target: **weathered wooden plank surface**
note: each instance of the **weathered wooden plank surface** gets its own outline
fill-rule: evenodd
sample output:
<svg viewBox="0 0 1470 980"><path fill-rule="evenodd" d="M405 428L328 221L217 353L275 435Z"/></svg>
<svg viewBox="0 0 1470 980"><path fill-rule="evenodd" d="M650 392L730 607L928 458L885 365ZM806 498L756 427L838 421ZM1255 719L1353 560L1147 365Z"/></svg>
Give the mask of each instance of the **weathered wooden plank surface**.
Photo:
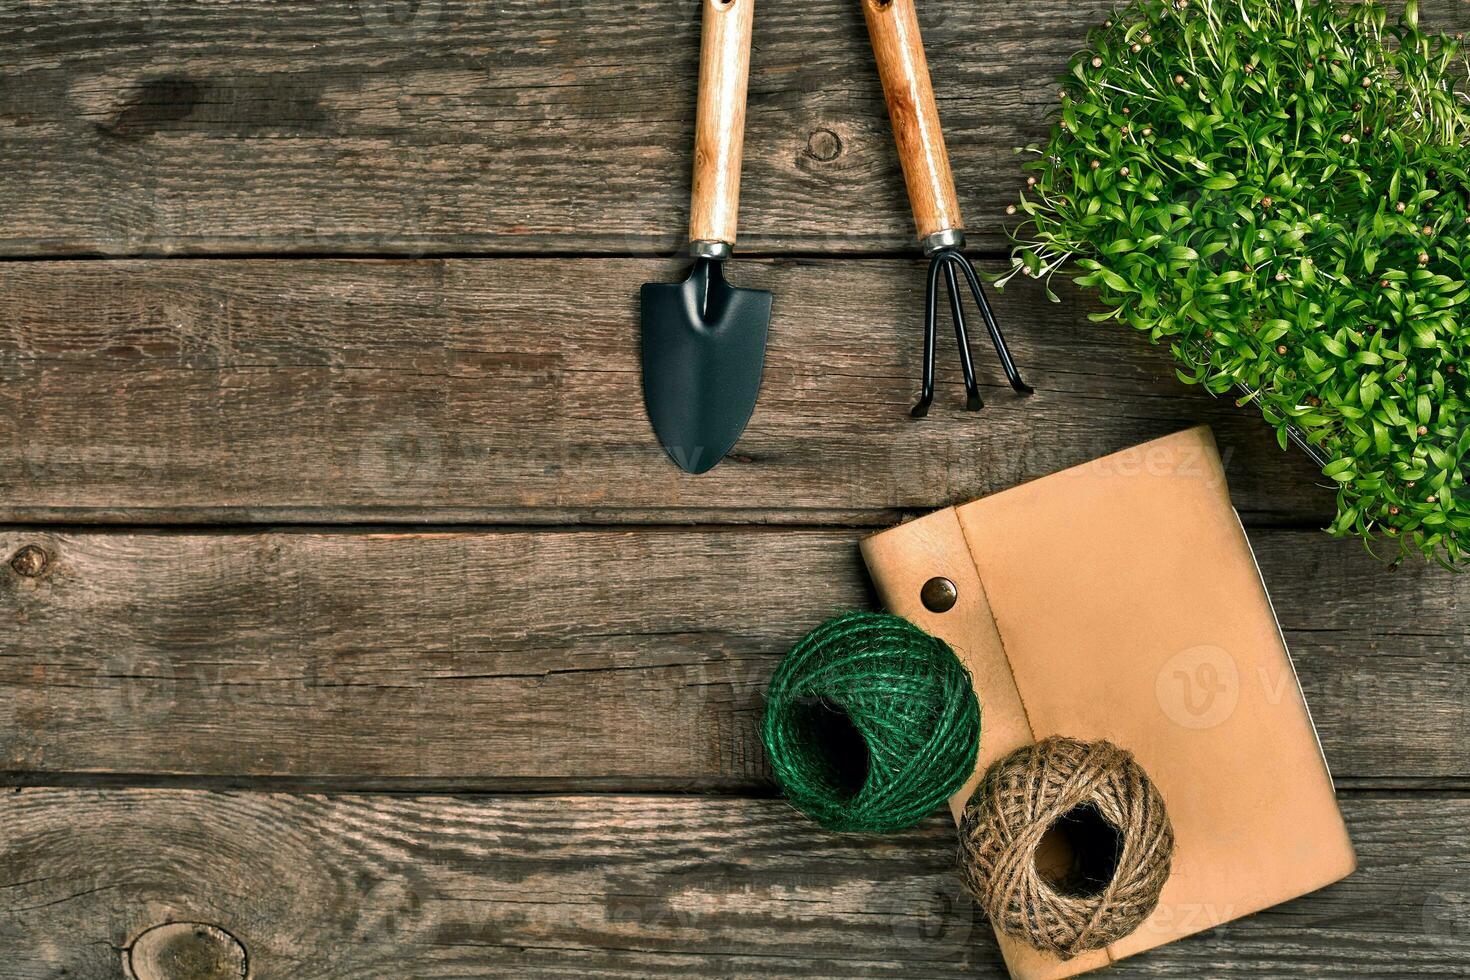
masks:
<svg viewBox="0 0 1470 980"><path fill-rule="evenodd" d="M886 838L827 835L777 801L656 797L438 798L222 794L182 791L27 790L0 800L0 939L8 980L98 979L120 977L119 960L137 935L174 920L215 926L243 945L254 977L307 979L506 976L1003 977L992 935L953 879L953 826L938 816L914 831ZM1122 963L1110 976L1464 976L1470 957L1470 800L1349 794L1342 801L1363 866L1355 876L1324 891ZM161 973L147 980L184 980L184 973Z"/></svg>
<svg viewBox="0 0 1470 980"><path fill-rule="evenodd" d="M668 465L644 421L637 375L636 285L675 276L678 261L585 258L671 254L685 226L696 51L693 2L396 0L0 3L0 257L253 254L255 261L0 262L0 723L0 784L61 784L0 795L0 977L118 978L126 955L142 980L202 980L165 966L191 946L257 978L532 976L1001 976L988 931L950 877L951 831L942 818L887 841L826 836L774 801L660 796L442 797L351 795L377 789L770 792L756 727L768 674L796 636L835 611L872 603L851 529L974 497L1202 420L1217 427L1238 505L1256 527L1324 521L1332 503L1304 458L1279 453L1258 417L1176 384L1167 356L1118 328L1086 325L1087 301L1067 290L1060 308L1019 287L998 301L1016 350L1040 393L1019 403L992 384L987 414L959 413L953 353L943 350L940 411L922 426L905 417L917 374L921 266L883 256L910 247L910 220L857 5L847 0L762 5L754 61L742 246L787 260L739 262L737 280L779 296L762 404L735 458L701 479ZM1470 798L1390 788L1470 788L1470 620L1452 576L1419 566L1388 574L1351 546L1297 530L1253 534L1365 864L1349 883L1122 966L1119 976L1470 975ZM1042 132L1056 73L1112 0L929 5L922 14L961 191L979 249L1002 248L1000 210L1017 189L1013 148ZM108 531L47 524L273 522L513 523L518 529ZM525 525L704 522L846 527L551 530ZM495 260L278 261L268 255L506 255ZM1470 28L1470 5L1431 0L1423 19L1448 29ZM128 783L253 786L257 793L125 788ZM346 796L266 795L264 787L333 788Z"/></svg>
<svg viewBox="0 0 1470 980"><path fill-rule="evenodd" d="M265 251L559 250L645 253L679 246L687 213L698 43L696 3L516 0L492 5L460 0L263 3L158 2L34 4L9 0L0 9L0 48L6 68L0 97L1 249L9 254ZM858 6L838 0L764 6L758 18L748 119L742 239L755 249L855 250L908 247L914 235ZM1053 2L1045 34L1018 8L986 14L965 4L925 18L951 142L974 224L994 235L1002 204L1018 183L1012 149L1037 133L1064 61L1109 4Z"/></svg>
<svg viewBox="0 0 1470 980"><path fill-rule="evenodd" d="M279 777L325 786L390 787L415 777L421 787L659 789L763 787L769 778L757 733L764 689L779 658L801 634L833 614L872 602L852 531L713 530L541 531L430 533L56 533L25 528L0 531L0 581L0 746L12 782L80 773ZM1390 573L1352 545L1307 532L1259 531L1253 536L1328 753L1338 777L1379 785L1467 785L1470 763L1464 732L1470 719L1469 608L1459 601L1460 579L1422 565ZM1273 687L1288 678L1246 678Z"/></svg>
<svg viewBox="0 0 1470 980"><path fill-rule="evenodd" d="M953 342L941 346L941 388L933 415L921 423L908 417L920 370L923 268L906 260L739 262L738 280L778 296L761 402L733 458L703 477L689 477L667 460L645 418L639 376L637 286L676 278L680 263L654 260L172 261L0 264L0 520L188 522L239 520L509 522L705 521L887 524L898 514L961 502L1205 420L1219 435L1238 506L1252 519L1326 524L1334 501L1304 454L1282 452L1258 413L1178 383L1168 354L1118 325L1087 323L1088 300L1068 289L1061 305L1047 303L1033 283L1016 284L996 301L1016 354L1039 393L1019 400L1003 384L993 354L977 346L990 404L982 414L965 413Z"/></svg>
<svg viewBox="0 0 1470 980"><path fill-rule="evenodd" d="M4 2L0 20L0 255L261 252L556 251L648 254L678 246L686 218L697 55L697 15L692 0L598 3L593 0L246 2ZM909 248L913 231L858 5L847 0L765 4L758 15L749 111L742 233L747 248L771 251L855 252ZM1013 149L1040 136L1067 59L1115 5L1109 0L1045 0L1027 4L929 3L921 15L963 205L978 245L1000 247L1001 210L1019 187ZM1470 8L1451 0L1421 3L1426 23L1452 30L1470 27Z"/></svg>

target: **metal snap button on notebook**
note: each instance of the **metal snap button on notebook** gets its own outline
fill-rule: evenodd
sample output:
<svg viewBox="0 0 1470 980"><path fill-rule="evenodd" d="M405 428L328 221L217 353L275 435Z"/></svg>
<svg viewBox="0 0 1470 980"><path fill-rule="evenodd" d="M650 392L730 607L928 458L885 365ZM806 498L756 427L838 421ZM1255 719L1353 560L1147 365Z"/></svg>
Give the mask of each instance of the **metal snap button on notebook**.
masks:
<svg viewBox="0 0 1470 980"><path fill-rule="evenodd" d="M957 587L950 579L942 577L934 577L927 581L921 589L921 600L924 606L932 612L941 613L949 611L956 605L958 597Z"/></svg>

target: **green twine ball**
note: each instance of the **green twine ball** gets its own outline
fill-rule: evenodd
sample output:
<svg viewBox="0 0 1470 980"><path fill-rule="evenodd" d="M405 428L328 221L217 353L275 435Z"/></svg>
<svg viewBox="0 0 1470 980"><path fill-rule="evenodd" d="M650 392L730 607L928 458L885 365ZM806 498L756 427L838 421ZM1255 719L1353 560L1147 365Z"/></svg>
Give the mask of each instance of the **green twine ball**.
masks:
<svg viewBox="0 0 1470 980"><path fill-rule="evenodd" d="M955 793L974 770L980 735L980 711L969 673L946 643L905 620L889 614L853 613L831 620L802 638L779 665L770 685L762 735L776 778L793 805L829 830L886 833L913 827Z"/></svg>

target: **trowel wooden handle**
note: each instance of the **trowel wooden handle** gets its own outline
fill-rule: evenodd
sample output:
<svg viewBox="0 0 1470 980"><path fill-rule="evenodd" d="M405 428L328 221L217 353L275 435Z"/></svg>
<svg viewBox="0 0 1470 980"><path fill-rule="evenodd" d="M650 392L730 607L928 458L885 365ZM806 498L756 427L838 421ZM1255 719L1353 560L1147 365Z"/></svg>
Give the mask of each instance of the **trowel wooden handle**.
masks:
<svg viewBox="0 0 1470 980"><path fill-rule="evenodd" d="M722 243L733 246L736 240L753 17L755 0L703 0L703 21L691 212L689 234L691 242Z"/></svg>
<svg viewBox="0 0 1470 980"><path fill-rule="evenodd" d="M923 45L914 0L861 0L920 239L925 241L942 232L958 232L964 229Z"/></svg>

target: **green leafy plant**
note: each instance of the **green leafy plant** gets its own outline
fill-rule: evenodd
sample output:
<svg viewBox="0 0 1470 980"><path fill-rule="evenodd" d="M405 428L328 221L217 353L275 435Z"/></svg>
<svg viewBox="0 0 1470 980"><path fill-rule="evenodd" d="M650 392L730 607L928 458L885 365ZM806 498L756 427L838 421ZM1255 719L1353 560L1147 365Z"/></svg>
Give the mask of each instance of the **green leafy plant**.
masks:
<svg viewBox="0 0 1470 980"><path fill-rule="evenodd" d="M1338 514L1329 531L1362 537L1370 547L1392 538L1396 559L1414 552L1454 567L1470 559L1470 496L1464 487L1470 448L1464 369L1470 294L1470 182L1467 171L1470 107L1454 86L1467 76L1457 40L1421 32L1414 3L1390 29L1384 9L1375 3L1345 6L1325 0L1138 0L1094 33L1062 84L1060 115L1045 146L1029 147L1027 186L1015 208L1028 217L1016 233L1013 273L1045 280L1069 262L1109 308L1093 319L1122 321L1171 346L1181 379L1219 394L1242 390L1276 427L1283 448L1294 428L1328 463L1323 473L1338 484Z"/></svg>

